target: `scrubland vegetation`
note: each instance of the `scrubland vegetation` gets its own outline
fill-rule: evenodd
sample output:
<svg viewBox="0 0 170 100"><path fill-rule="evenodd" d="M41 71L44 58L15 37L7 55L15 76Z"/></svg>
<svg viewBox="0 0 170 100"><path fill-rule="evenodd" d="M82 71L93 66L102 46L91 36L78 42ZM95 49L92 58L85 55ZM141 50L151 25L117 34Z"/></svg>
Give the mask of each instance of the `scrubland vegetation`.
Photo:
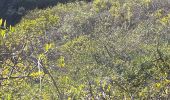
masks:
<svg viewBox="0 0 170 100"><path fill-rule="evenodd" d="M56 6L40 10L41 9L36 9L27 13L17 25L7 27L6 21L0 20L0 24L4 27L0 31L0 98L3 100L84 100L170 100L170 4L169 0L95 0L91 2L77 1L69 3L63 4L58 3Z"/></svg>

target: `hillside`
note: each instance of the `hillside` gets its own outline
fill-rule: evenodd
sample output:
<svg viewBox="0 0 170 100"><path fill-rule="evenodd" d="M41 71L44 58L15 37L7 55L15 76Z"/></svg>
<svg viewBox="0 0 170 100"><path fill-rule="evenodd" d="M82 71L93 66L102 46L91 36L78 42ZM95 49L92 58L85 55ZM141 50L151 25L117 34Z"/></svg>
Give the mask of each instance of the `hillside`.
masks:
<svg viewBox="0 0 170 100"><path fill-rule="evenodd" d="M20 22L13 27L6 27L6 20L0 20L0 24L5 28L0 30L0 99L11 100L30 100L34 99L47 100L168 100L170 97L170 5L167 0L102 0L95 0L90 2L78 1L63 4L59 3L55 6L42 9L34 9L31 11L27 12Z"/></svg>
<svg viewBox="0 0 170 100"><path fill-rule="evenodd" d="M15 25L20 22L20 21L25 14L31 10L36 9L44 9L50 7L52 7L59 3L63 3L63 4L65 3L77 1L75 0L0 0L0 18L6 19L8 23L6 24L11 25ZM88 2L92 0L77 0L78 1L84 1Z"/></svg>

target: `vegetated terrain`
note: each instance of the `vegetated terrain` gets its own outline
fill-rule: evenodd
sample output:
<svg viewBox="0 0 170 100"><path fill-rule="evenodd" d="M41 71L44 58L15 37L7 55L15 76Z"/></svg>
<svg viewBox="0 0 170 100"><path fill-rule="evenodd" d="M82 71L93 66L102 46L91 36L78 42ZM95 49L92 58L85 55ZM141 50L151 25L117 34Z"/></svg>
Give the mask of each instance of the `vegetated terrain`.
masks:
<svg viewBox="0 0 170 100"><path fill-rule="evenodd" d="M64 3L77 1L75 0L0 0L0 18L6 19L8 23L6 24L14 25L18 23L19 23L22 18L22 16L23 16L29 11L35 9L45 9L45 8L54 6L58 3ZM92 0L77 0L78 1L84 1L88 2Z"/></svg>
<svg viewBox="0 0 170 100"><path fill-rule="evenodd" d="M81 1L64 4L58 4L54 7L41 10L36 9L28 13L22 18L21 22L13 27L9 27L0 31L0 99L11 100L63 100L166 100L170 99L170 3L166 0L101 0L95 0L89 3ZM6 28L6 22L5 20L2 26ZM0 24L2 24L2 20L0 20Z"/></svg>

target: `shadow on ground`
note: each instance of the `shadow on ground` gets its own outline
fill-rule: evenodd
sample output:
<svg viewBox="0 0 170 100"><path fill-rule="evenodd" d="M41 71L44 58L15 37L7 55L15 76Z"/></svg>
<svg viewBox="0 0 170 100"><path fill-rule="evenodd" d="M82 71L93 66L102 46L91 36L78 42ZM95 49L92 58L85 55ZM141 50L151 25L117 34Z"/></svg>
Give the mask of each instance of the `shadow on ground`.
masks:
<svg viewBox="0 0 170 100"><path fill-rule="evenodd" d="M74 2L78 0L0 0L0 18L2 18L6 20L7 20L7 24L10 25L14 26L15 24L19 23L21 19L26 13L26 12L37 8L39 9L43 9L49 7L54 6L58 3L63 3ZM83 0L85 1L90 2L91 0ZM82 1L84 1L82 0L80 0Z"/></svg>

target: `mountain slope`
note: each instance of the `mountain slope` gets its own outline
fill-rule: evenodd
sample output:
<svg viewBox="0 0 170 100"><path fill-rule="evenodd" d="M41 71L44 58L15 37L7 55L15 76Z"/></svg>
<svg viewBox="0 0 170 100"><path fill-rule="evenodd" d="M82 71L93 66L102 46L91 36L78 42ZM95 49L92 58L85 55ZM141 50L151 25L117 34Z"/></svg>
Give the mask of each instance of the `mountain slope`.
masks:
<svg viewBox="0 0 170 100"><path fill-rule="evenodd" d="M132 0L127 1L115 0L95 0L92 2L87 3L83 2L78 2L63 4L59 4L51 8L40 10L36 9L28 13L13 29L1 30L1 40L2 54L1 56L2 79L1 83L3 88L1 91L2 98L27 99L40 99L51 100L55 99L68 100L73 99L77 100L84 99L119 100L124 99L134 100L143 99L168 99L170 91L170 40L169 29L170 11L168 1L152 0L140 0L136 1ZM4 54L10 54L7 56Z"/></svg>

